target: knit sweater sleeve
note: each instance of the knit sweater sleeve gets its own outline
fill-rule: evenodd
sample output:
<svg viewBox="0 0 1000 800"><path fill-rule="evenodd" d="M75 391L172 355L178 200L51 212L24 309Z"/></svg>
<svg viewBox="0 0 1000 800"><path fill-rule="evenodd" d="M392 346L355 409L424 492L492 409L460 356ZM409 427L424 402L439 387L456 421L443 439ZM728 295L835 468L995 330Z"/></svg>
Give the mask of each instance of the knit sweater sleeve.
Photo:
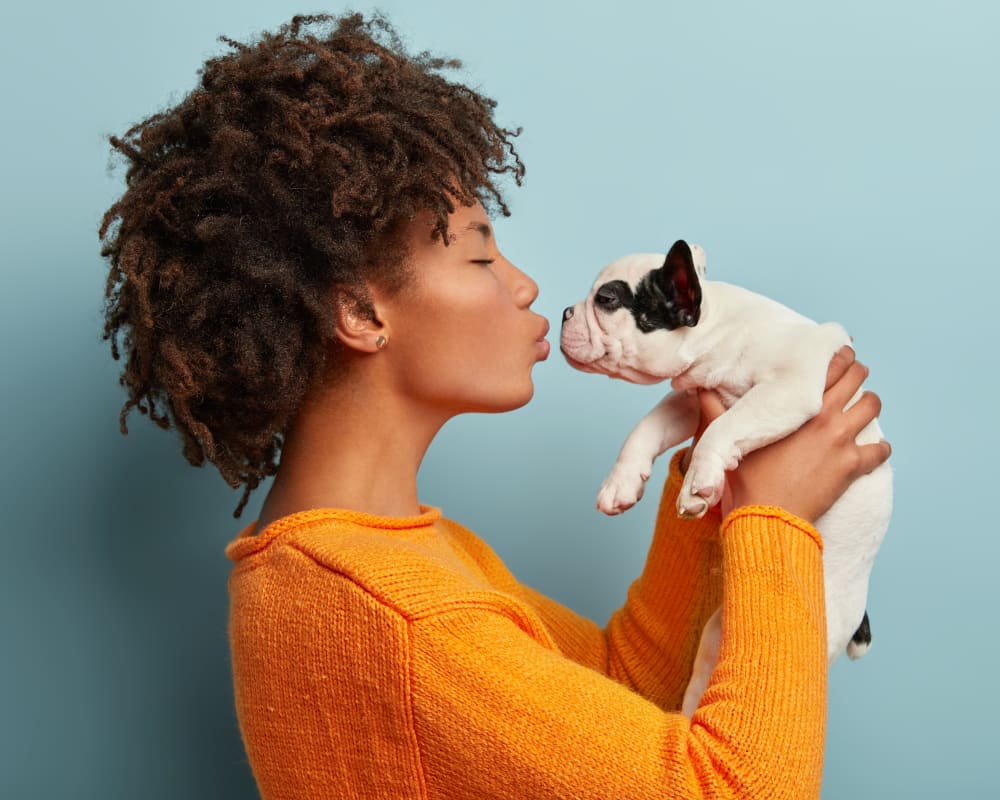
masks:
<svg viewBox="0 0 1000 800"><path fill-rule="evenodd" d="M680 708L704 623L720 605L722 590L721 542L719 534L721 519L717 508L698 521L678 518L676 503L683 480L679 467L682 451L674 455L658 508L653 537L642 574L630 586L625 604L613 614L606 628L609 653L609 674L667 710Z"/></svg>
<svg viewBox="0 0 1000 800"><path fill-rule="evenodd" d="M721 532L723 629L719 661L697 712L691 720L662 708L629 688L550 649L523 630L518 619L491 608L458 606L410 623L409 676L414 731L429 796L444 798L688 798L819 797L825 718L826 671L822 569L818 536L810 526L777 508L754 507L737 510L725 521ZM654 630L656 650L667 646L669 625L645 621L639 631ZM655 590L647 601L641 579L630 600L650 607L659 601ZM655 570L647 569L643 579L656 578Z"/></svg>
<svg viewBox="0 0 1000 800"><path fill-rule="evenodd" d="M716 508L699 521L678 518L675 504L683 479L678 466L684 451L680 449L672 459L661 497L652 539L643 572L630 586L625 604L613 613L604 629L533 589L523 588L525 599L538 612L564 655L612 677L666 710L679 710L704 624L721 602L722 584L720 526L721 518Z"/></svg>

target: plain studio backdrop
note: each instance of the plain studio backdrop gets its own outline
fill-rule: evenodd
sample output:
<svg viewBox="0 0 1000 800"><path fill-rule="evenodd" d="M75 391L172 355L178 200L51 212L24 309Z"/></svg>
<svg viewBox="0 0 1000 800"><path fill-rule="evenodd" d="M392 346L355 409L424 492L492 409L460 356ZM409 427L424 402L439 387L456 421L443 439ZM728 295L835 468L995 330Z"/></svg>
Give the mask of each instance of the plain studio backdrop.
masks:
<svg viewBox="0 0 1000 800"><path fill-rule="evenodd" d="M601 265L626 252L663 251L678 237L706 247L709 276L763 292L820 321L839 320L848 329L884 403L882 426L894 446L897 507L870 587L873 650L857 664L842 659L832 668L824 797L997 797L1000 786L995 760L1000 652L997 638L996 425L1000 143L1000 5L988 2L707 3L399 2L380 4L411 47L464 59L463 78L498 100L497 119L525 129L518 146L528 168L525 185L508 193L513 216L495 224L501 248L541 285L536 307L552 321L555 344L561 308L581 298ZM0 563L0 796L19 798L247 798L255 795L233 712L226 635L226 543L258 513L267 485L257 490L240 520L231 517L239 498L211 467L193 469L182 458L178 436L133 413L127 438L118 433L120 367L99 335L105 274L96 232L102 212L122 190L123 171L109 173L107 137L185 96L205 58L221 51L218 34L244 38L302 13L345 9L259 1L3 4L1 196L4 492L8 520ZM536 369L536 399L511 415L462 417L449 424L426 458L420 496L486 538L520 578L603 624L642 567L666 460L659 461L645 500L621 518L607 519L594 510L595 492L631 426L660 396L662 387L638 387L572 371L556 351Z"/></svg>

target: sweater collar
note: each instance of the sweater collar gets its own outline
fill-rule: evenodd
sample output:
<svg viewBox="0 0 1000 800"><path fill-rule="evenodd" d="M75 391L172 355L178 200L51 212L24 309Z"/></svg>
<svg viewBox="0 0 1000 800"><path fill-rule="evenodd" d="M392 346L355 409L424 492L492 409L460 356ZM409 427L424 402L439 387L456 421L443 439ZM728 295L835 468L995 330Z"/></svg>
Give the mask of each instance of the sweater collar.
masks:
<svg viewBox="0 0 1000 800"><path fill-rule="evenodd" d="M330 522L342 522L376 530L395 530L412 529L432 526L441 516L441 508L419 504L420 514L408 516L383 516L349 509L321 508L299 511L275 520L260 531L256 530L257 520L248 523L226 549L226 555L235 562L262 549L279 536L288 531Z"/></svg>

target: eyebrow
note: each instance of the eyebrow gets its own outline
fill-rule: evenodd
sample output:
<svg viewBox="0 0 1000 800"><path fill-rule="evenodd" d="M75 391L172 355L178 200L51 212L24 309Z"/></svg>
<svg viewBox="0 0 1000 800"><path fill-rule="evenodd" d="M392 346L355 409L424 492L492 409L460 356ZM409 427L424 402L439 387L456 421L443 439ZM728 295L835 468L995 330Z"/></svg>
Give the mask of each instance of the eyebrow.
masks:
<svg viewBox="0 0 1000 800"><path fill-rule="evenodd" d="M477 231L482 234L485 239L490 240L492 233L490 226L486 223L479 221L474 221L466 226L465 230Z"/></svg>

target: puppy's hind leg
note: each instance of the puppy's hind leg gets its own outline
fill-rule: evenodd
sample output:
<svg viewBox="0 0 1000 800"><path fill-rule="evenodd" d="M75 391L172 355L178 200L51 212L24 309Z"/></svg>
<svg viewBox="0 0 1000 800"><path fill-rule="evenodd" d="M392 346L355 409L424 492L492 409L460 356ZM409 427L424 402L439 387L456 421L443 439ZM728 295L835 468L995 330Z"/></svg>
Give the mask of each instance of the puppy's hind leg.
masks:
<svg viewBox="0 0 1000 800"><path fill-rule="evenodd" d="M871 632L869 619L867 611L866 611L858 628L847 645L847 653L850 659L855 660L859 659L867 653L871 645Z"/></svg>

